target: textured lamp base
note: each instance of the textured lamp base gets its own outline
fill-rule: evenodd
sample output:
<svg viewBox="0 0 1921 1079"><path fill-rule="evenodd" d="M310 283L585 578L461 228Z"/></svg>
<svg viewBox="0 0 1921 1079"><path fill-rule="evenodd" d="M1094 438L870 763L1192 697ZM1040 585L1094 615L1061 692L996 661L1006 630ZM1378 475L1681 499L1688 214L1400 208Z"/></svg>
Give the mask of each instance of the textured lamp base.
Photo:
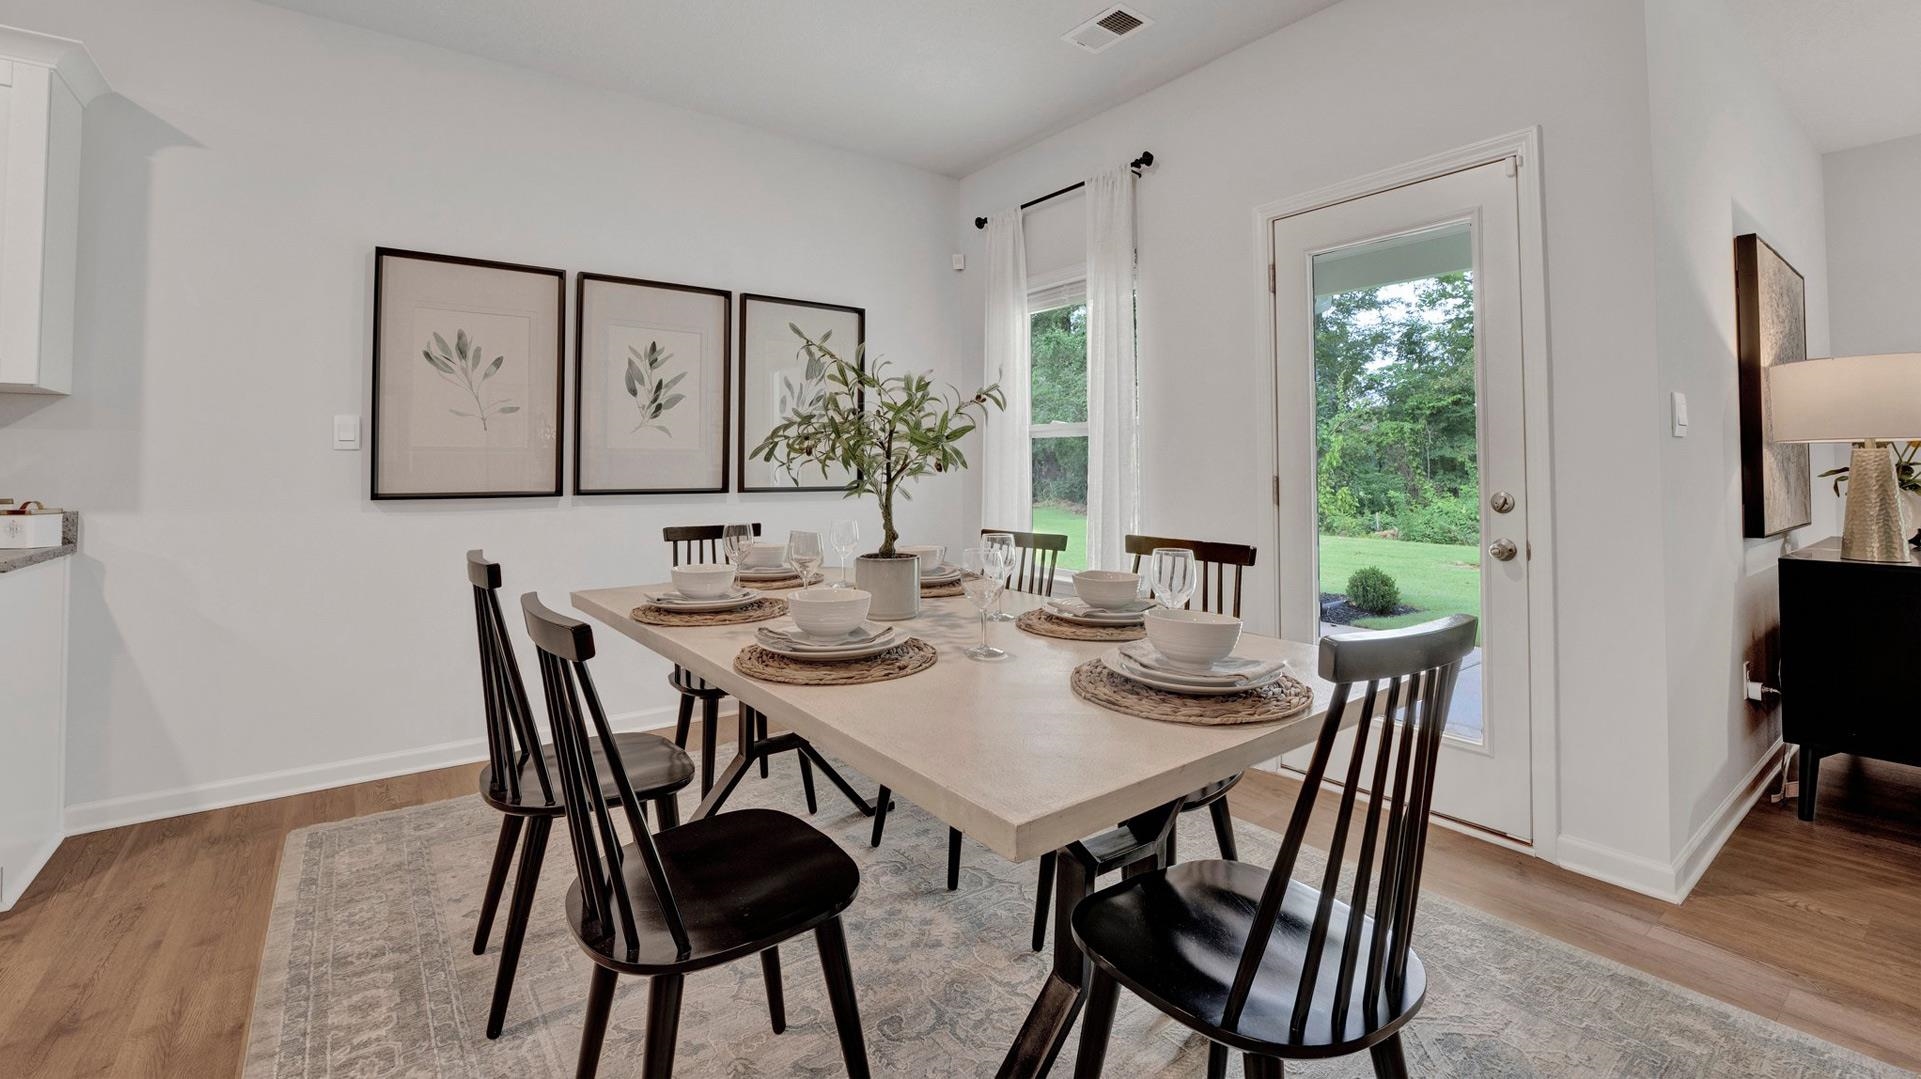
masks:
<svg viewBox="0 0 1921 1079"><path fill-rule="evenodd" d="M1855 445L1851 453L1841 553L1843 559L1906 564L1911 558L1903 527L1892 449L1887 443L1872 441Z"/></svg>

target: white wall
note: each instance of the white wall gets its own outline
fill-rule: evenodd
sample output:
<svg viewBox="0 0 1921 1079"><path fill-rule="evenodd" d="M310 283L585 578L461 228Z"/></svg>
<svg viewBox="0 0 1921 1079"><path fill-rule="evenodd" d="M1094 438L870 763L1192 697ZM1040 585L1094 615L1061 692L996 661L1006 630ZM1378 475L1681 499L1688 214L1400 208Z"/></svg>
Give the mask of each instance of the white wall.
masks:
<svg viewBox="0 0 1921 1079"><path fill-rule="evenodd" d="M510 595L533 587L562 607L569 589L664 577L661 525L753 517L774 530L825 523L851 509L835 496L549 499L374 505L367 500L367 455L329 449L330 417L367 409L372 247L382 244L865 305L874 350L947 375L962 354L948 251L957 202L952 180L242 0L6 0L0 21L84 40L119 95L96 102L87 118L75 392L70 399L0 398L0 490L83 510L85 546L74 564L69 802L80 827L479 756L481 724L464 550L480 546L504 563ZM631 714L670 705L662 666L606 632L598 670L611 711ZM917 533L959 539L958 478L930 483L904 512Z"/></svg>
<svg viewBox="0 0 1921 1079"><path fill-rule="evenodd" d="M1824 162L1833 349L1837 354L1850 355L1921 351L1921 192L1921 135L1826 155Z"/></svg>
<svg viewBox="0 0 1921 1079"><path fill-rule="evenodd" d="M1662 396L1673 390L1688 394L1691 425L1686 439L1661 439L1669 730L1670 840L1677 855L1737 822L1745 803L1726 802L1751 777L1779 736L1778 716L1744 701L1739 668L1745 658L1772 681L1773 642L1778 621L1776 566L1781 540L1742 540L1736 319L1732 237L1755 231L1805 276L1809 356L1828 355L1828 275L1821 158L1743 45L1739 28L1719 0L1647 0L1646 9L1656 224L1656 321ZM1792 537L1797 544L1836 533L1835 501L1824 484L1815 485L1815 523Z"/></svg>
<svg viewBox="0 0 1921 1079"><path fill-rule="evenodd" d="M1275 626L1274 519L1270 498L1271 377L1263 326L1266 297L1252 210L1262 204L1533 125L1542 127L1551 350L1560 760L1559 837L1563 851L1579 845L1603 858L1666 861L1669 851L1665 769L1648 765L1665 740L1667 642L1654 612L1663 610L1659 484L1664 417L1658 405L1653 317L1651 172L1643 24L1638 5L1559 0L1347 0L1154 91L1068 129L964 179L957 243L981 251L970 217L1013 205L1151 149L1158 162L1138 186L1145 530L1258 542L1265 563L1250 582L1249 612L1256 624ZM967 312L980 311L979 275L969 272ZM969 319L970 346L978 341L978 319Z"/></svg>

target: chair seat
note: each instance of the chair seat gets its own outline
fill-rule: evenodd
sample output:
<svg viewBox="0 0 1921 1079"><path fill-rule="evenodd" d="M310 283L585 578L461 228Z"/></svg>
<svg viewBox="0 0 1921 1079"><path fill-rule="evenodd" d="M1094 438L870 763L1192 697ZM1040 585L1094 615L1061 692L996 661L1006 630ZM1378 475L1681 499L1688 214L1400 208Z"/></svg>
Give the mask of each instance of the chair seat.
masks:
<svg viewBox="0 0 1921 1079"><path fill-rule="evenodd" d="M1348 1014L1341 1031L1331 1030L1332 1008L1349 913L1347 904L1335 901L1310 1015L1301 1039L1289 1035L1307 942L1319 896L1318 889L1292 880L1242 1017L1232 1034L1219 1027L1228 994L1269 870L1239 861L1197 861L1134 877L1092 895L1078 905L1072 917L1073 933L1091 959L1125 986L1183 1024L1237 1049L1273 1056L1309 1058L1350 1054L1387 1038L1417 1012L1426 989L1423 962L1410 949L1403 990L1397 1001L1385 1000L1372 1016L1362 1001L1373 921L1364 918Z"/></svg>
<svg viewBox="0 0 1921 1079"><path fill-rule="evenodd" d="M1226 779L1218 781L1191 793L1184 797L1181 806L1183 812L1204 808L1226 796L1229 791L1240 782L1245 773L1236 773Z"/></svg>
<svg viewBox="0 0 1921 1079"><path fill-rule="evenodd" d="M692 781L696 770L687 753L670 741L644 732L615 733L614 740L631 785L637 797L646 801L678 790ZM531 756L520 769L518 799L492 788L493 770L490 764L479 773L480 795L491 805L505 812L535 815L560 815L559 765L552 744L545 744L541 749L550 783L554 784L552 800L545 799ZM618 803L619 792L598 738L589 739L596 772L601 781L601 795L609 805Z"/></svg>
<svg viewBox="0 0 1921 1079"><path fill-rule="evenodd" d="M678 958L640 853L631 843L623 848L623 869L637 929L633 952L615 927L583 927L580 883L571 886L565 902L569 923L583 947L602 965L621 972L646 975L702 969L765 950L836 917L851 903L859 887L859 869L834 841L799 819L772 809L742 809L687 823L655 834L654 840L689 939L690 953Z"/></svg>
<svg viewBox="0 0 1921 1079"><path fill-rule="evenodd" d="M726 690L709 683L676 665L670 674L668 681L675 689L684 694L703 697L710 696L717 698L727 696Z"/></svg>

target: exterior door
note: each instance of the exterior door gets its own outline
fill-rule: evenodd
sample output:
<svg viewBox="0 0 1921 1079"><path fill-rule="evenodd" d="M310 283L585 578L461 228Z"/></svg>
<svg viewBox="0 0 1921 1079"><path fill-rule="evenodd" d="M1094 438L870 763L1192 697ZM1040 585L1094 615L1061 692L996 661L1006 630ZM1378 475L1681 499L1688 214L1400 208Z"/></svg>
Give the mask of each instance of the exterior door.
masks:
<svg viewBox="0 0 1921 1079"><path fill-rule="evenodd" d="M1511 158L1279 219L1272 224L1276 358L1280 620L1284 636L1307 641L1348 625L1387 629L1462 611L1481 619L1481 647L1464 663L1445 733L1435 796L1435 811L1522 840L1531 839L1527 494L1517 185ZM1304 754L1285 762L1303 768Z"/></svg>

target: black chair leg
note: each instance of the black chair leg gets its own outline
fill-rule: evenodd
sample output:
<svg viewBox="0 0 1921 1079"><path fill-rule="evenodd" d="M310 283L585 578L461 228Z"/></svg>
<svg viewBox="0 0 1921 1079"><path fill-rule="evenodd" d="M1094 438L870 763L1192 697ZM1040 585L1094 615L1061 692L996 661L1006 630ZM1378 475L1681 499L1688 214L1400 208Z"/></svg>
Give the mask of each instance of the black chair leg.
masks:
<svg viewBox="0 0 1921 1079"><path fill-rule="evenodd" d="M1244 1073L1247 1079L1284 1079L1285 1074L1283 1061L1277 1058L1261 1057L1251 1054L1244 1054Z"/></svg>
<svg viewBox="0 0 1921 1079"><path fill-rule="evenodd" d="M817 805L812 764L806 753L801 752L796 754L800 768L803 788L808 812L810 816L817 812Z"/></svg>
<svg viewBox="0 0 1921 1079"><path fill-rule="evenodd" d="M703 713L701 739L701 790L703 799L711 788L716 778L715 767L718 718L718 699L708 695L702 699Z"/></svg>
<svg viewBox="0 0 1921 1079"><path fill-rule="evenodd" d="M690 732L694 702L694 698L688 694L682 693L679 698L676 731L674 741L677 746L684 749L686 745Z"/></svg>
<svg viewBox="0 0 1921 1079"><path fill-rule="evenodd" d="M755 734L755 741L765 741L768 736L768 723L764 714L756 713ZM759 764L760 777L764 779L769 777L769 762L765 754L760 757Z"/></svg>
<svg viewBox="0 0 1921 1079"><path fill-rule="evenodd" d="M656 826L656 831L662 831L675 827L680 823L676 796L672 793L661 796L654 801L657 819Z"/></svg>
<svg viewBox="0 0 1921 1079"><path fill-rule="evenodd" d="M1815 818L1817 789L1819 777L1821 753L1812 746L1804 744L1799 747L1797 816L1800 821L1811 821Z"/></svg>
<svg viewBox="0 0 1921 1079"><path fill-rule="evenodd" d="M775 1034L783 1033L786 1027L784 1003L784 993L778 948L770 948L760 953L760 957L772 1028Z"/></svg>
<svg viewBox="0 0 1921 1079"><path fill-rule="evenodd" d="M957 829L950 827L948 835L947 890L951 892L957 890L958 886L962 837L962 833Z"/></svg>
<svg viewBox="0 0 1921 1079"><path fill-rule="evenodd" d="M1039 859L1039 882L1032 936L1032 951L1041 952L1045 945L1049 920L1049 909L1053 891L1057 852L1049 851Z"/></svg>
<svg viewBox="0 0 1921 1079"><path fill-rule="evenodd" d="M869 1069L857 1004L856 993L841 920L837 917L816 928L815 935L846 1068L850 1079L869 1079Z"/></svg>
<svg viewBox="0 0 1921 1079"><path fill-rule="evenodd" d="M501 828L481 906L473 949L475 955L484 954L512 858L524 821L523 817L513 814L503 814Z"/></svg>
<svg viewBox="0 0 1921 1079"><path fill-rule="evenodd" d="M1210 804L1209 808L1222 859L1238 862L1238 852L1232 819L1227 799L1223 797Z"/></svg>
<svg viewBox="0 0 1921 1079"><path fill-rule="evenodd" d="M891 791L884 786L879 789L876 799L870 843L870 847L877 847L881 842L888 810L891 802Z"/></svg>
<svg viewBox="0 0 1921 1079"><path fill-rule="evenodd" d="M1206 1079L1225 1079L1230 1050L1226 1045L1210 1041L1206 1069Z"/></svg>
<svg viewBox="0 0 1921 1079"><path fill-rule="evenodd" d="M643 1079L671 1079L684 984L683 975L655 975L650 982L642 1074Z"/></svg>
<svg viewBox="0 0 1921 1079"><path fill-rule="evenodd" d="M1370 1052L1378 1079L1408 1079L1409 1074L1405 1060L1400 1034L1396 1033L1389 1038L1372 1046Z"/></svg>
<svg viewBox="0 0 1921 1079"><path fill-rule="evenodd" d="M592 1079L596 1075L618 976L613 970L595 965L584 1015L582 1038L576 1073L577 1079Z"/></svg>
<svg viewBox="0 0 1921 1079"><path fill-rule="evenodd" d="M1083 980L1087 984L1086 997L1081 1020L1082 1028L1074 1075L1076 1079L1099 1079L1109 1042L1118 999L1119 984L1113 977L1090 963Z"/></svg>
<svg viewBox="0 0 1921 1079"><path fill-rule="evenodd" d="M541 867L545 848L552 822L552 817L535 817L527 826L496 977L496 984L486 1031L488 1039L498 1038L502 1029Z"/></svg>
<svg viewBox="0 0 1921 1079"><path fill-rule="evenodd" d="M1163 868L1170 867L1177 863L1177 845L1178 823L1175 828L1169 830L1167 834L1163 863Z"/></svg>

